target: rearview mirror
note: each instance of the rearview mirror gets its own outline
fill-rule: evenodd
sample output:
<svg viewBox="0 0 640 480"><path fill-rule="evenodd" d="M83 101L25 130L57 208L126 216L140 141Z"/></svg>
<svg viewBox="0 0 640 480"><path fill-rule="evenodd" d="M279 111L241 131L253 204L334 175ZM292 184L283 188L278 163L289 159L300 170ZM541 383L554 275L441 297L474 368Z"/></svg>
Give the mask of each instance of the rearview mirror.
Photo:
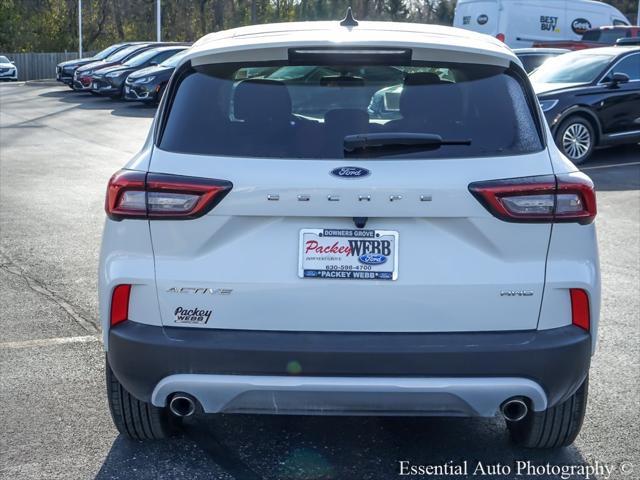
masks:
<svg viewBox="0 0 640 480"><path fill-rule="evenodd" d="M153 66L158 66L159 64L159 63L155 61L153 61L148 65Z"/></svg>
<svg viewBox="0 0 640 480"><path fill-rule="evenodd" d="M618 72L615 73L614 72L609 83L610 87L616 87L620 84L628 83L630 79L628 75L624 73Z"/></svg>

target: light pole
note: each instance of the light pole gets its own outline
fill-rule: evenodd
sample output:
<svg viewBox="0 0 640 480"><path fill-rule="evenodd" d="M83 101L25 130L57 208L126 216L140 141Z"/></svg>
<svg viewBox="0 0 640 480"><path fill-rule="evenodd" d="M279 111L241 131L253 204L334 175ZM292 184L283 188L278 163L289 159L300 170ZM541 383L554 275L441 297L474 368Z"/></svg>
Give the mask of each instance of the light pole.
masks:
<svg viewBox="0 0 640 480"><path fill-rule="evenodd" d="M156 0L156 34L157 42L161 42L161 0Z"/></svg>
<svg viewBox="0 0 640 480"><path fill-rule="evenodd" d="M83 54L83 50L82 43L83 45L82 34L82 0L78 0L78 46L79 58L82 58Z"/></svg>

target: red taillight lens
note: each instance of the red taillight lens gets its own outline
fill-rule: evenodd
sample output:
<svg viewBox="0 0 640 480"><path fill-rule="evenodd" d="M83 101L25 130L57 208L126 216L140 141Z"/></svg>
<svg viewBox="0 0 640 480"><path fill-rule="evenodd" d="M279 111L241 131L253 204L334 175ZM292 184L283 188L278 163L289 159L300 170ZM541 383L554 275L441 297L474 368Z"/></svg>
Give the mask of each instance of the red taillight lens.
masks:
<svg viewBox="0 0 640 480"><path fill-rule="evenodd" d="M496 36L497 39L502 42L505 42L505 34L501 33L498 33Z"/></svg>
<svg viewBox="0 0 640 480"><path fill-rule="evenodd" d="M545 223L554 222L576 222L582 224L588 224L594 221L597 212L594 186L590 179L582 173L571 173L573 174L539 176L481 182L476 182L469 185L470 192L495 216L505 221L526 223L533 222Z"/></svg>
<svg viewBox="0 0 640 480"><path fill-rule="evenodd" d="M110 218L117 220L128 218L171 219L190 219L199 217L205 214L221 201L232 188L231 182L220 180L122 170L113 175L108 184L105 209Z"/></svg>
<svg viewBox="0 0 640 480"><path fill-rule="evenodd" d="M128 313L131 285L127 284L116 285L113 291L112 295L110 319L110 324L112 327L128 319Z"/></svg>
<svg viewBox="0 0 640 480"><path fill-rule="evenodd" d="M582 328L588 332L590 329L590 313L589 298L587 292L581 289L570 289L571 304L572 312L572 323L577 326Z"/></svg>

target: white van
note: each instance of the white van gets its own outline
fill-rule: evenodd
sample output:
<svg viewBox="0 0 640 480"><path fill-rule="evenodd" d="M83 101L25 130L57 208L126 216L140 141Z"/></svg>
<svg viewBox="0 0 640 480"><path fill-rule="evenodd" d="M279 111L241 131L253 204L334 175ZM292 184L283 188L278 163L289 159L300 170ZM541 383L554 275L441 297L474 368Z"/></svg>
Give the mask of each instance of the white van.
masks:
<svg viewBox="0 0 640 480"><path fill-rule="evenodd" d="M495 36L512 48L531 47L535 41L579 40L584 32L589 29L607 25L629 25L629 22L621 12L612 6L599 1L585 0L458 0L453 26Z"/></svg>

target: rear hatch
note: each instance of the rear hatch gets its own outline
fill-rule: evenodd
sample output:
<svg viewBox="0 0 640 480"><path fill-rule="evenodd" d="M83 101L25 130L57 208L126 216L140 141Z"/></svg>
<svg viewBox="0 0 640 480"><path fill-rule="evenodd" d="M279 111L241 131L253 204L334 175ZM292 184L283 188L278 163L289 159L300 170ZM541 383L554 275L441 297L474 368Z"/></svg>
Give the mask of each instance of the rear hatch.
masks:
<svg viewBox="0 0 640 480"><path fill-rule="evenodd" d="M542 296L551 224L506 222L493 216L468 190L471 182L552 174L550 162L539 135L525 81L506 67L462 63L402 61L387 65L360 59L335 65L328 59L283 71L254 62L183 67L175 76L169 97L170 107L159 143L152 155L149 172L232 182L232 189L207 214L190 220L150 220L160 312L164 326L248 330L386 332L486 331L536 329ZM385 103L383 95L392 87L401 92L399 102Z"/></svg>

